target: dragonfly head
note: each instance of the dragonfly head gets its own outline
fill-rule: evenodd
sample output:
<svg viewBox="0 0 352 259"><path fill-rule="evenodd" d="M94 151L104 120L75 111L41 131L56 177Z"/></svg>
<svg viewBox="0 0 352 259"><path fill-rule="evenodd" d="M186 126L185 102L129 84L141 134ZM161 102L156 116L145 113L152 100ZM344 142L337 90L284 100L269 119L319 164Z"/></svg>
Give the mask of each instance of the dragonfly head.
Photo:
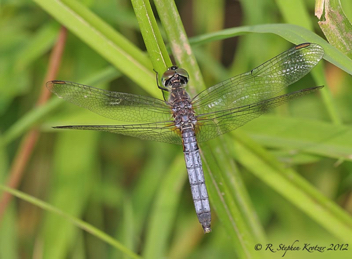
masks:
<svg viewBox="0 0 352 259"><path fill-rule="evenodd" d="M167 88L171 89L173 86L180 87L185 87L188 82L189 78L187 71L181 68L179 68L176 66L171 66L173 67L169 67L168 69L163 75L161 79L162 85Z"/></svg>

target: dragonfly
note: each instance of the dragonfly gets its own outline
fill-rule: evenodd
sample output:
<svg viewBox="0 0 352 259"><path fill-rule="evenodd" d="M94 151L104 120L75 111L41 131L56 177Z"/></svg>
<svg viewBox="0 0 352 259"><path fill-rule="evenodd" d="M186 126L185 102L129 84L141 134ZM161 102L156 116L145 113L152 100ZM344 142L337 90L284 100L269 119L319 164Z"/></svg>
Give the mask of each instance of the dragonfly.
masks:
<svg viewBox="0 0 352 259"><path fill-rule="evenodd" d="M168 92L168 97L163 100L151 97L119 92L104 90L81 84L60 80L48 81L47 88L58 96L78 106L85 108L102 116L115 120L133 123L126 125L79 125L59 126L53 127L59 129L94 130L115 133L135 137L142 139L182 145L190 185L196 213L205 234L211 232L211 213L208 195L204 177L198 143L207 141L227 132L232 131L264 113L292 99L317 91L321 86L307 88L294 92L277 96L284 88L297 81L307 74L324 57L324 50L320 45L312 43L303 43L292 48L267 61L249 72L238 75L210 87L191 98L185 89L190 79L187 71L177 66L170 66L161 78L161 85L157 82L158 87L163 91Z"/></svg>

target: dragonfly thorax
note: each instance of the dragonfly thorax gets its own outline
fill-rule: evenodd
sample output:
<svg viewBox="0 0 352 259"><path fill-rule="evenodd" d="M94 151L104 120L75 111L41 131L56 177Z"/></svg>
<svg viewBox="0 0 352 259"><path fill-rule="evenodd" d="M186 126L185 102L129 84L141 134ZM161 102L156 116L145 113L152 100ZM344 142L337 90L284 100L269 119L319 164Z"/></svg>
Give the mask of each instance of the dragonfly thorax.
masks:
<svg viewBox="0 0 352 259"><path fill-rule="evenodd" d="M180 129L181 129L181 131L186 128L194 128L197 122L194 110L193 111L192 105L190 99L182 99L184 100L179 100L174 102L172 106L172 110L174 119L175 126Z"/></svg>

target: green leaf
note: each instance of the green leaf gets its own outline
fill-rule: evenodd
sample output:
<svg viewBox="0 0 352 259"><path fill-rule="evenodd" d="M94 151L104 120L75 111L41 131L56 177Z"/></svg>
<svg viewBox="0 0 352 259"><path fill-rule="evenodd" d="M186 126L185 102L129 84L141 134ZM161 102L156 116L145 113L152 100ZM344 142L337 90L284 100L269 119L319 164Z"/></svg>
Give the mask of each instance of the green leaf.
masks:
<svg viewBox="0 0 352 259"><path fill-rule="evenodd" d="M170 1L156 0L154 2L158 12L161 21L167 36L173 54L177 64L183 68L186 69L191 79L189 82L189 87L191 95L195 96L195 89L200 90L205 89L205 85L195 57L192 52L186 33L174 2Z"/></svg>
<svg viewBox="0 0 352 259"><path fill-rule="evenodd" d="M83 211L88 202L90 189L95 181L93 179L94 172L98 168L95 151L98 141L98 132L70 132L66 131L59 134L58 143L56 146L53 175L53 183L51 195L50 204L54 205L56 208L60 208L73 217L80 218ZM62 258L66 256L76 238L77 230L66 218L61 218L53 214L48 214L44 224L44 230L42 234L42 239L45 240L43 244L44 258ZM64 188L64 192L60 191Z"/></svg>
<svg viewBox="0 0 352 259"><path fill-rule="evenodd" d="M351 127L345 126L337 126L325 122L298 118L290 118L266 115L258 118L250 123L243 126L242 129L253 139L265 146L275 148L289 149L298 152L308 153L318 155L334 158L341 158L352 161L352 131Z"/></svg>
<svg viewBox="0 0 352 259"><path fill-rule="evenodd" d="M256 214L252 206L248 195L240 176L236 172L237 168L228 166L229 162L223 163L220 153L217 149L223 146L220 140L215 140L210 143L205 143L201 145L202 149L203 168L205 173L205 181L206 181L212 208L214 208L222 224L230 238L236 252L240 258L262 258L260 253L253 249L253 245L260 240L264 241L264 236L262 228L255 218ZM229 159L229 157L224 156L224 159Z"/></svg>
<svg viewBox="0 0 352 259"><path fill-rule="evenodd" d="M277 160L253 141L236 131L232 134L236 136L236 141L233 146L228 144L229 148L233 147L233 153L238 161L250 171L269 186L295 205L331 233L344 242L348 243L352 241L352 218L337 205L325 197L310 184L292 169L283 167Z"/></svg>
<svg viewBox="0 0 352 259"><path fill-rule="evenodd" d="M47 12L68 29L123 73L125 74L148 92L156 97L159 93L157 87L150 87L155 85L155 78L152 72L150 61L146 55L133 44L103 21L78 1L74 0L65 0L61 1L47 0L33 0Z"/></svg>
<svg viewBox="0 0 352 259"><path fill-rule="evenodd" d="M160 74L164 73L168 67L173 66L169 56L158 27L152 9L148 0L132 0L133 7L137 18L143 38L145 44L154 68Z"/></svg>
<svg viewBox="0 0 352 259"><path fill-rule="evenodd" d="M169 169L169 165L170 161L167 155L169 151L169 145L161 148L159 143L154 143L150 147L149 153L150 159L148 159L147 163L143 169L137 182L132 195L133 210L135 214L136 222L135 232L135 236L140 236L145 231L145 227L150 207L156 194L159 189L160 183L162 181L164 173Z"/></svg>
<svg viewBox="0 0 352 259"><path fill-rule="evenodd" d="M309 30L312 30L312 24L310 16L308 9L305 5L304 0L289 1L283 0L277 0L276 2L283 16L286 23L300 26Z"/></svg>
<svg viewBox="0 0 352 259"><path fill-rule="evenodd" d="M178 204L181 196L180 193L187 178L187 173L185 172L183 155L179 155L170 166L170 168L166 171L167 173L162 181L153 206L147 231L145 246L143 252L143 258L163 258L167 252L168 242L172 235L172 227L176 217Z"/></svg>
<svg viewBox="0 0 352 259"><path fill-rule="evenodd" d="M18 52L18 57L16 67L17 65L19 71L23 69L41 56L48 51L51 46L52 46L56 39L58 34L59 28L58 24L51 22L51 23L44 25L34 36L30 37L28 41L21 51Z"/></svg>
<svg viewBox="0 0 352 259"><path fill-rule="evenodd" d="M339 51L313 32L298 26L290 24L265 24L267 25L244 26L235 28L227 29L221 31L198 36L191 38L190 41L191 45L202 44L217 40L221 40L233 37L250 33L270 33L275 34L295 44L306 42L310 42L317 43L323 47L325 52L324 59L325 59L346 72L352 75L352 60Z"/></svg>
<svg viewBox="0 0 352 259"><path fill-rule="evenodd" d="M10 193L15 196L32 204L57 215L72 223L83 230L84 230L99 238L109 244L118 249L122 251L127 255L128 255L132 258L141 258L129 250L122 245L111 237L102 231L87 223L77 218L65 213L65 212L38 199L29 195L14 189L5 186L0 184L0 189Z"/></svg>
<svg viewBox="0 0 352 259"><path fill-rule="evenodd" d="M24 115L7 130L4 135L2 144L6 145L7 144L14 140L22 134L31 127L36 124L58 107L65 102L61 99L57 98L53 98L45 105L36 107L31 110ZM108 67L85 79L83 79L80 81L89 85L102 84L116 78L121 75L117 70L111 67Z"/></svg>
<svg viewBox="0 0 352 259"><path fill-rule="evenodd" d="M352 36L350 33L352 30L352 25L346 16L343 10L339 0L330 0L328 1L317 1L316 6L316 14L320 20L323 15L323 21L319 21L318 23L323 32L330 44L334 46L342 52L346 54L350 58L352 58Z"/></svg>
<svg viewBox="0 0 352 259"><path fill-rule="evenodd" d="M0 228L0 258L15 259L19 257L19 249L18 226L16 220L17 219L16 215L16 211L15 204L9 204L7 209L3 216L2 221ZM1 185L0 188L1 190Z"/></svg>
<svg viewBox="0 0 352 259"><path fill-rule="evenodd" d="M352 75L352 60L327 43L317 35L299 26L287 24L271 24L269 25L263 25L247 26L229 29L196 37L190 40L191 43L196 44L203 44L210 41L224 39L252 32L261 33L274 33L296 44L304 42L314 42L319 44L324 47L325 54L324 58ZM335 105L333 103L330 91L327 88L322 90L323 94L323 98L330 116L333 122L338 125L341 124ZM323 71L320 66L320 72L314 72L315 79L323 78ZM324 82L326 86L326 80L318 80Z"/></svg>
<svg viewBox="0 0 352 259"><path fill-rule="evenodd" d="M180 65L187 70L193 80L199 85L198 90L204 88L204 84L200 76L200 72L190 46L188 42L186 34L176 8L172 1L161 1L157 0L155 3L159 15L166 32L172 50L175 58ZM209 190L212 206L220 206L216 210L218 214L225 218L225 227L230 227L228 231L231 234L232 240L236 246L236 250L238 254L246 257L250 256L254 258L259 256L258 252L253 252L252 245L255 239L252 231L248 225L251 224L240 223L238 228L238 222L242 222L241 217L235 206L228 206L223 200L223 193L225 193L226 199L229 191L225 186L221 186L210 185ZM220 177L218 173L212 175L213 169L211 165L205 172L206 181L215 183L217 181L212 178ZM206 168L209 159L207 156L207 160L203 160Z"/></svg>

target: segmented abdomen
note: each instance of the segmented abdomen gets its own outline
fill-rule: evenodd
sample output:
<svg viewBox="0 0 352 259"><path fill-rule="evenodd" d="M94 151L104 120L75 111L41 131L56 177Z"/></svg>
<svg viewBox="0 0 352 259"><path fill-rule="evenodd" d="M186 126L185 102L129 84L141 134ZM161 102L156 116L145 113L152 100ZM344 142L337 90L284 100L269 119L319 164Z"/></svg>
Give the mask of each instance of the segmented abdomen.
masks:
<svg viewBox="0 0 352 259"><path fill-rule="evenodd" d="M208 195L205 183L201 160L199 150L196 139L195 132L191 128L187 128L182 131L182 135L184 151L185 160L189 178L190 185L195 207L196 213L198 217L199 222L201 223L205 233L211 232L211 216Z"/></svg>

